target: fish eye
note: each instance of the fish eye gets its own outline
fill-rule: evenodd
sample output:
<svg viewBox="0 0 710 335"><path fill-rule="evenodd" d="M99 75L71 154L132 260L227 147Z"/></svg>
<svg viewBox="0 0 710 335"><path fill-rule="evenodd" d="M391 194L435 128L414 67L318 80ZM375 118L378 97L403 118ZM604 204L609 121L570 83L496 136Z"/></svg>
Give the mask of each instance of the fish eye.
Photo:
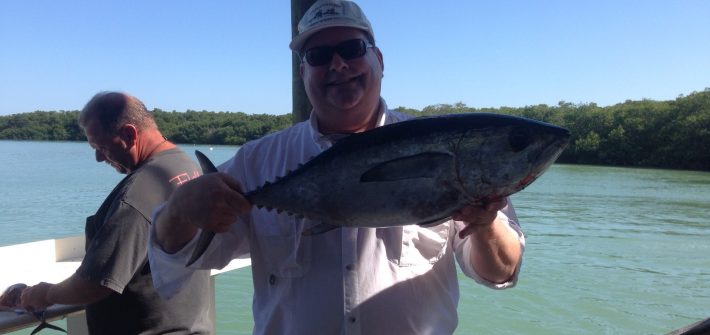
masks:
<svg viewBox="0 0 710 335"><path fill-rule="evenodd" d="M531 136L529 130L525 127L514 127L509 135L509 143L514 152L518 152L528 147L531 141L530 140Z"/></svg>

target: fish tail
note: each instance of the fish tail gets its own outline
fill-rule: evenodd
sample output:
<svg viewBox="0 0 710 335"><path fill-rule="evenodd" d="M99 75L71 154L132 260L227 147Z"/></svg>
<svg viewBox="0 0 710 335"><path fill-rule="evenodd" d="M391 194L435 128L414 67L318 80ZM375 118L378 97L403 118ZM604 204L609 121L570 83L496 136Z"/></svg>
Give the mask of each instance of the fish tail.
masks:
<svg viewBox="0 0 710 335"><path fill-rule="evenodd" d="M29 334L33 335L37 333L46 328L51 329L65 333L67 333L68 332L60 327L50 324L45 321L43 321Z"/></svg>

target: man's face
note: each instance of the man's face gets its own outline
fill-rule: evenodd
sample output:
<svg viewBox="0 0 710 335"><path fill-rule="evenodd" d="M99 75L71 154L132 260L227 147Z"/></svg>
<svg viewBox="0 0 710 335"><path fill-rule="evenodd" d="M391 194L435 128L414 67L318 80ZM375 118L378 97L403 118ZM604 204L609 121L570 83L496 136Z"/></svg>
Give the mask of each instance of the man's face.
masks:
<svg viewBox="0 0 710 335"><path fill-rule="evenodd" d="M95 151L96 162L105 162L115 168L119 173L124 174L130 173L135 165L129 152L130 148L126 144L118 135L109 134L100 126L95 122L90 122L84 131L89 144Z"/></svg>
<svg viewBox="0 0 710 335"><path fill-rule="evenodd" d="M309 99L320 117L340 117L347 118L347 113L370 113L379 103L383 63L381 54L377 48L367 47L363 56L350 59L346 59L336 52L328 63L321 65L312 65L305 61L301 64L301 72ZM359 29L340 27L326 29L316 34L308 40L303 49L304 51L318 47L329 47L338 46L343 42L359 38L369 44L365 33Z"/></svg>

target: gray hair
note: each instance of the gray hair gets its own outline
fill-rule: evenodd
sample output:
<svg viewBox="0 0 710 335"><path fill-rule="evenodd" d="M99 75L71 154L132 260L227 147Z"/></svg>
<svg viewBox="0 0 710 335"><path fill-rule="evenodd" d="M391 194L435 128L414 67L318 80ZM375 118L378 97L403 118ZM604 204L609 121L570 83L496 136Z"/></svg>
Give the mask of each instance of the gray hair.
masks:
<svg viewBox="0 0 710 335"><path fill-rule="evenodd" d="M139 130L143 130L153 128L158 128L152 115L146 108L144 104L138 99L125 93L104 91L96 94L86 105L79 114L79 124L84 130L88 126L89 122L95 121L100 125L103 130L112 134L116 134L120 128L126 124L132 124Z"/></svg>

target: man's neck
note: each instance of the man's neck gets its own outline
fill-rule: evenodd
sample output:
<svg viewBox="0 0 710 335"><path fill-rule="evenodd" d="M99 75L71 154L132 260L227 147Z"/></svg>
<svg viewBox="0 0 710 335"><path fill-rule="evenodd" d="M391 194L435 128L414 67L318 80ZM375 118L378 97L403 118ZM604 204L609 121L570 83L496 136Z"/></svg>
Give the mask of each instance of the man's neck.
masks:
<svg viewBox="0 0 710 335"><path fill-rule="evenodd" d="M380 103L378 102L373 109L363 117L358 113L349 113L345 112L340 115L336 115L334 120L333 116L329 120L318 117L319 113L316 114L319 132L324 135L335 134L346 134L362 132L376 127L379 119L380 111Z"/></svg>
<svg viewBox="0 0 710 335"><path fill-rule="evenodd" d="M141 144L138 149L139 162L142 162L148 159L152 156L158 153L175 147L175 145L168 141L160 132L154 131L149 131L141 135Z"/></svg>
<svg viewBox="0 0 710 335"><path fill-rule="evenodd" d="M323 123L319 120L318 124L319 132L324 135L337 134L346 134L363 132L370 129L374 128L376 124L377 118L375 114L367 122L358 124L354 126L345 124L339 125L327 125Z"/></svg>

